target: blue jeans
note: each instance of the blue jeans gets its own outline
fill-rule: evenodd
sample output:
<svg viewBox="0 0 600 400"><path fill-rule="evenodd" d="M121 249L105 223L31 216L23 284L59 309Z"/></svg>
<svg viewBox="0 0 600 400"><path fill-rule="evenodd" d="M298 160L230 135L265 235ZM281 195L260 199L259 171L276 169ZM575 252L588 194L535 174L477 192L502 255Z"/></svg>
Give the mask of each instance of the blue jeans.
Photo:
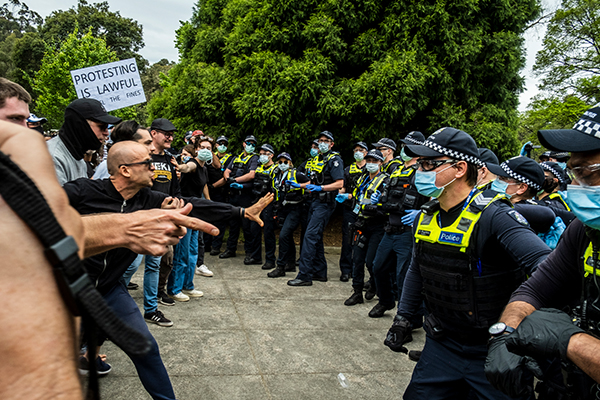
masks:
<svg viewBox="0 0 600 400"><path fill-rule="evenodd" d="M413 241L412 230L407 232L395 234L385 233L379 245L373 264L373 273L380 304L387 306L393 306L396 300L400 299L405 275L412 255ZM394 286L397 286L397 292L392 291Z"/></svg>
<svg viewBox="0 0 600 400"><path fill-rule="evenodd" d="M122 279L121 279L125 286L129 285L131 278L137 271L143 259L143 255L137 255L136 259L135 259L125 272L123 275Z"/></svg>
<svg viewBox="0 0 600 400"><path fill-rule="evenodd" d="M144 296L144 309L145 313L156 312L158 302L157 300L160 264L162 256L157 257L149 255L145 255L144 283L143 292Z"/></svg>
<svg viewBox="0 0 600 400"><path fill-rule="evenodd" d="M323 232L335 208L335 203L323 203L318 200L313 200L310 207L307 227L302 246L300 259L299 272L296 278L305 281L312 281L313 277L327 278L327 263L325 257L323 241Z"/></svg>
<svg viewBox="0 0 600 400"><path fill-rule="evenodd" d="M107 304L117 316L131 327L137 330L150 340L151 344L151 348L149 352L142 356L133 356L128 354L136 369L140 380L148 393L155 399L175 399L173 388L167 372L160 355L158 344L150 332L146 323L140 312L138 307L135 302L129 294L125 286L119 283L103 296Z"/></svg>
<svg viewBox="0 0 600 400"><path fill-rule="evenodd" d="M197 231L194 231L188 229L186 234L174 248L173 263L173 269L168 279L167 288L168 293L174 295L180 293L184 289L189 290L193 289L193 276L197 258ZM191 262L190 252L191 242L196 242L195 252L196 254L193 260L193 265ZM192 266L191 279L192 281L191 288L183 286L190 285L187 277L190 266ZM193 233L195 232L195 240L192 239Z"/></svg>

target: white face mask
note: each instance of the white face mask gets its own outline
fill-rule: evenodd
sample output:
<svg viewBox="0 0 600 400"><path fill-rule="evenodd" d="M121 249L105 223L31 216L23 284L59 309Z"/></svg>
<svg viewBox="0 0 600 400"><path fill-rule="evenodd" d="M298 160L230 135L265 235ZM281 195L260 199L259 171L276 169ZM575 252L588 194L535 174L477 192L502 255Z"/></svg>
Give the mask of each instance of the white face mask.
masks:
<svg viewBox="0 0 600 400"><path fill-rule="evenodd" d="M379 164L367 162L365 167L368 172L371 173L375 173L379 171Z"/></svg>
<svg viewBox="0 0 600 400"><path fill-rule="evenodd" d="M261 164L267 164L269 161L269 156L264 154L259 156L259 160Z"/></svg>
<svg viewBox="0 0 600 400"><path fill-rule="evenodd" d="M354 157L357 162L359 162L363 160L365 156L363 152L359 151L357 151L354 153Z"/></svg>
<svg viewBox="0 0 600 400"><path fill-rule="evenodd" d="M321 142L320 142L318 146L321 153L327 153L325 152L329 151L330 145L329 143Z"/></svg>

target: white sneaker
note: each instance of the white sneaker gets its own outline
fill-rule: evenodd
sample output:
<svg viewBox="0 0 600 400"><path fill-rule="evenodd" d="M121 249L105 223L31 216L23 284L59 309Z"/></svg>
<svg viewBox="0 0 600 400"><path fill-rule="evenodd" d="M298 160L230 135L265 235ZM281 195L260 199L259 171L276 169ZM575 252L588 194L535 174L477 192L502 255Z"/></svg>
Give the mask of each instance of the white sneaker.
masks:
<svg viewBox="0 0 600 400"><path fill-rule="evenodd" d="M180 292L180 293L173 295L169 295L169 297L176 301L182 302L186 302L190 300L190 297L185 294Z"/></svg>
<svg viewBox="0 0 600 400"><path fill-rule="evenodd" d="M189 296L188 298L189 300L189 297L195 297L193 298L201 297L203 296L203 292L199 290L194 289L192 290L183 290L183 293L185 293L185 295Z"/></svg>
<svg viewBox="0 0 600 400"><path fill-rule="evenodd" d="M211 277L214 275L213 272L208 269L206 265L202 264L204 265L197 266L196 269L195 274L207 277Z"/></svg>

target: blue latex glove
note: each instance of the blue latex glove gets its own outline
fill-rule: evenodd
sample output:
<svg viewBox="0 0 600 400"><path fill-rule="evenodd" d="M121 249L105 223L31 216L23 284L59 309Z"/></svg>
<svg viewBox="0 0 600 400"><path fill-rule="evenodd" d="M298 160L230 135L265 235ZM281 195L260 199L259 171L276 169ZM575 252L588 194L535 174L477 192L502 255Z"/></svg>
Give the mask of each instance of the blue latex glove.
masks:
<svg viewBox="0 0 600 400"><path fill-rule="evenodd" d="M381 192L379 191L377 191L373 193L370 198L370 201L372 205L376 205L378 203L381 196Z"/></svg>
<svg viewBox="0 0 600 400"><path fill-rule="evenodd" d="M401 218L401 222L405 225L410 226L412 226L417 215L419 214L420 210L407 209L406 211L405 209L406 214Z"/></svg>
<svg viewBox="0 0 600 400"><path fill-rule="evenodd" d="M290 180L286 180L285 182L288 186L289 185L294 188L300 188L301 186L301 185L297 183Z"/></svg>
<svg viewBox="0 0 600 400"><path fill-rule="evenodd" d="M342 203L349 199L349 194L345 193L341 194L337 194L335 199L338 203Z"/></svg>
<svg viewBox="0 0 600 400"><path fill-rule="evenodd" d="M322 191L322 186L318 185L308 184L307 186L306 184L306 189L310 191L311 192L318 192Z"/></svg>
<svg viewBox="0 0 600 400"><path fill-rule="evenodd" d="M526 153L525 148L528 144L532 144L532 142L530 141L526 143L522 146L522 147L520 151L520 155L522 156L526 156Z"/></svg>
<svg viewBox="0 0 600 400"><path fill-rule="evenodd" d="M230 187L234 189L243 189L243 185L239 183L235 182L230 184Z"/></svg>

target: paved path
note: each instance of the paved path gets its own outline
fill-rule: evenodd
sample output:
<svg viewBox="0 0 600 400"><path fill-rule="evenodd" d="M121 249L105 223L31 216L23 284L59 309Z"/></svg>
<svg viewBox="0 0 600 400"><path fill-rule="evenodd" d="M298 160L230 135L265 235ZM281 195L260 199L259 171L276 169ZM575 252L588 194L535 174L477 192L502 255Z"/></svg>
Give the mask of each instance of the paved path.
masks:
<svg viewBox="0 0 600 400"><path fill-rule="evenodd" d="M213 278L195 277L196 288L205 292L204 297L170 307L158 305L166 316L174 321L174 327L167 328L151 325L150 329L157 340L178 399L399 399L408 383L414 364L406 355L392 352L382 344L395 312L389 312L381 319L370 319L367 314L376 303L376 299L351 307L344 306L343 302L351 293L351 284L339 282L338 254L331 248L326 256L330 265L328 283L316 282L310 287L288 287L286 281L295 277L294 272L283 278L270 279L259 266L243 266L243 256L224 260L206 255L206 263L215 274ZM150 398L141 384L132 363L118 348L110 343L103 347L114 370L101 380L102 398L130 400ZM131 293L141 309L143 267L132 278L141 288ZM425 334L420 330L413 334L415 341L406 345L410 349L422 349ZM343 388L336 377L341 371L346 377L350 387Z"/></svg>

